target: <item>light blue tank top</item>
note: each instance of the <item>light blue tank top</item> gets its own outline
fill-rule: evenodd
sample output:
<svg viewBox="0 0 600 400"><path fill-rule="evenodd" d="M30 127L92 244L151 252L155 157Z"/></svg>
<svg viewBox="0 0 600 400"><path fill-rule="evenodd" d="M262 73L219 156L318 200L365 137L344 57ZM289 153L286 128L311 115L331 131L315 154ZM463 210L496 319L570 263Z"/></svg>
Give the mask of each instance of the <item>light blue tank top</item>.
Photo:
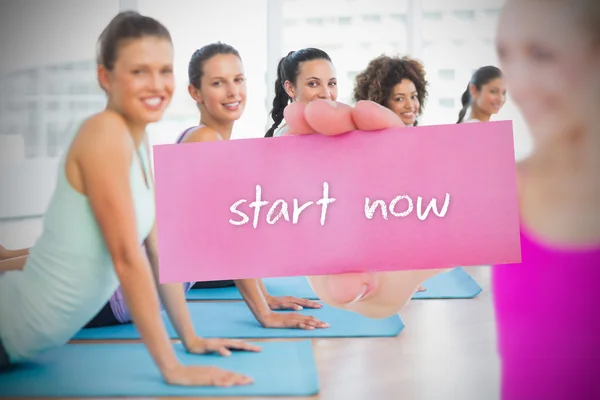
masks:
<svg viewBox="0 0 600 400"><path fill-rule="evenodd" d="M87 198L74 190L66 178L65 169L66 151L59 165L55 191L43 220L43 232L31 250L23 271L11 271L0 274L0 338L12 363L32 358L47 350L67 343L108 301L119 285L118 279L108 250ZM138 239L140 246L153 227L155 218L155 206L151 180L149 158L144 143L135 149L132 141L133 160L129 171L132 197L134 202ZM145 178L151 186L146 185ZM143 170L140 165L141 158Z"/></svg>
<svg viewBox="0 0 600 400"><path fill-rule="evenodd" d="M132 317L125 300L124 294L121 286L120 285L116 291L110 299L109 305L116 320L121 323L127 323L132 322ZM183 131L179 136L176 142L178 144L182 142L188 132L194 129L203 127L205 125L202 124L197 126L193 126ZM195 282L183 282L183 289L186 294ZM162 312L164 308L161 301L160 307Z"/></svg>

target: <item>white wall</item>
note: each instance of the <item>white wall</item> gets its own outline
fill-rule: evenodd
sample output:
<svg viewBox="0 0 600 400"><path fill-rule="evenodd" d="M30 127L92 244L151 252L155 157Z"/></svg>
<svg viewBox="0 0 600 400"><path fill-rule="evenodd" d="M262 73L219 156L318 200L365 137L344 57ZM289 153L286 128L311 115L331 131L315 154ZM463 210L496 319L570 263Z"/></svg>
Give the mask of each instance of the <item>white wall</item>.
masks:
<svg viewBox="0 0 600 400"><path fill-rule="evenodd" d="M0 72L4 73L20 69L91 58L95 57L95 43L100 33L119 9L119 0L20 0L16 1L2 1L0 19Z"/></svg>
<svg viewBox="0 0 600 400"><path fill-rule="evenodd" d="M290 51L304 46L329 47L340 75L340 92L344 101L351 94L353 80L351 74L365 67L371 58L383 52L416 55L424 60L431 83L429 102L423 124L453 123L460 108L460 98L472 69L484 64L497 63L493 45L495 30L495 15L493 11L505 0L326 0L227 0L218 4L211 0L33 0L21 0L17 2L3 2L0 17L0 77L12 71L70 62L94 61L97 36L122 5L129 5L163 22L171 32L175 45L177 86L175 97L162 122L148 127L152 144L172 143L181 131L199 120L198 112L187 92L187 64L193 51L206 44L217 41L227 42L237 48L242 55L248 79L248 101L245 114L236 126L233 138L263 137L266 126L271 124L268 116L278 58ZM57 165L56 156L42 152L35 158L25 158L27 127L15 132L8 120L16 118L28 125L33 117L0 112L0 219L43 214L55 184ZM59 102L65 106L57 110L47 109L54 98L34 96L25 98L42 104L35 118L41 118L40 129L44 130L49 119L60 117L71 122L102 107L102 99L75 113L65 105L74 99L64 95ZM496 119L512 119L515 126L516 158L522 158L529 153L531 144L526 127L510 100ZM448 41L462 38L486 39L461 49L452 47ZM476 20L462 24L457 10L475 10ZM438 77L440 68L456 70L455 80L447 83ZM456 105L447 109L439 105L439 98L453 98ZM95 82L94 72L84 72L85 78ZM44 134L38 148L45 149L47 138ZM0 111L7 100L0 95ZM280 22L267 17L281 15ZM60 79L74 78L67 72ZM439 12L443 19L436 23ZM348 17L355 21L348 25Z"/></svg>
<svg viewBox="0 0 600 400"><path fill-rule="evenodd" d="M118 12L119 2L115 0L22 0L18 1L3 1L0 20L0 76L3 80L3 90L0 99L0 219L43 214L55 185L57 163L56 154L47 151L48 130L53 129L53 118L62 119L62 125L54 125L64 130L73 119L80 118L75 106L69 107L73 97L69 95L47 96L47 89L54 78L65 80L82 78L76 69L66 74L46 74L45 67L54 65L94 60L97 38L112 17ZM40 77L34 86L27 87L26 78L23 86L17 86L13 92L7 92L7 85L15 84L16 78L6 78L11 74L29 69ZM27 158L24 135L32 135L38 153L34 158ZM32 112L12 111L13 104L31 103L34 107ZM92 70L88 72L90 80L96 80ZM90 95L84 98L97 100L97 95ZM52 111L50 102L60 107Z"/></svg>
<svg viewBox="0 0 600 400"><path fill-rule="evenodd" d="M199 113L187 90L188 80L187 68L189 60L194 51L205 45L219 41L232 45L239 51L242 58L247 78L247 101L245 113L235 126L233 138L263 137L267 111L265 106L267 62L267 0L225 0L218 3L211 0L168 0L137 0L140 12L158 19L170 30L175 46L175 59L176 91L171 105L167 111L163 121L150 128L150 137L153 144L174 142L182 130L199 121Z"/></svg>
<svg viewBox="0 0 600 400"><path fill-rule="evenodd" d="M245 114L234 129L234 138L263 137L267 118L266 98L267 0L232 0L221 2L217 8L214 1L156 0L119 1L115 0L23 0L3 3L0 21L0 76L32 68L43 74L40 84L34 87L33 91L43 91L49 79L58 79L64 82L74 78L75 72L47 73L44 68L50 65L94 60L97 37L122 6L129 9L136 8L142 13L158 19L170 30L175 45L176 93L163 121L149 127L151 144L172 143L183 129L198 122L199 114L187 92L187 65L190 57L197 48L215 41L227 42L239 50L243 58L248 81L248 100ZM55 155L48 155L46 143L49 119L61 116L63 130L70 128L64 123L80 119L103 108L104 96L51 96L41 93L25 94L27 84L15 89L25 102L34 102L37 106L34 112L0 113L0 202L0 219L36 216L44 213L55 185L58 160ZM25 138L26 134L35 135L39 154L33 158L26 158ZM71 103L88 101L97 100L81 112L76 113L69 107ZM91 84L95 86L95 70L83 72ZM8 101L15 103L15 98L0 98L0 107ZM49 110L49 103L59 104L59 109Z"/></svg>

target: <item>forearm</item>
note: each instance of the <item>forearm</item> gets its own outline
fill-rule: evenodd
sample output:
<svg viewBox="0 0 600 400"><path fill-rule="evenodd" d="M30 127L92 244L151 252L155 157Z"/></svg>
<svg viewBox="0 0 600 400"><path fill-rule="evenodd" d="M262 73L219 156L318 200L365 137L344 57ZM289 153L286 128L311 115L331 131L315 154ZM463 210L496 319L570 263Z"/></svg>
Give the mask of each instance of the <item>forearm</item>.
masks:
<svg viewBox="0 0 600 400"><path fill-rule="evenodd" d="M233 280L245 301L257 320L261 322L264 317L272 312L270 308L265 295L261 286L263 281L260 279L243 279L239 280Z"/></svg>
<svg viewBox="0 0 600 400"><path fill-rule="evenodd" d="M27 256L21 256L19 257L15 257L0 261L0 272L12 271L17 270L22 270L27 259Z"/></svg>
<svg viewBox="0 0 600 400"><path fill-rule="evenodd" d="M164 308L167 313L172 324L178 336L186 347L189 342L197 337L188 308L182 283L169 283L167 284L158 284L158 291Z"/></svg>
<svg viewBox="0 0 600 400"><path fill-rule="evenodd" d="M263 279L257 279L259 287L264 296L264 297L268 299L270 295L267 290L264 284L264 283Z"/></svg>
<svg viewBox="0 0 600 400"><path fill-rule="evenodd" d="M152 275L141 253L131 265L121 265L116 268L125 300L133 321L143 340L160 371L165 375L179 365L168 336L161 316L159 300L156 292Z"/></svg>
<svg viewBox="0 0 600 400"><path fill-rule="evenodd" d="M27 256L29 253L29 249L27 248L22 248L24 249L13 250L9 250L9 253L12 258L19 257Z"/></svg>
<svg viewBox="0 0 600 400"><path fill-rule="evenodd" d="M182 283L171 283L159 284L158 257L151 244L146 246L146 253L153 270L155 284L163 306L168 315L175 330L178 336L185 345L197 337L196 335L187 305L185 294Z"/></svg>
<svg viewBox="0 0 600 400"><path fill-rule="evenodd" d="M5 260L7 259L20 257L27 256L29 253L29 248L18 249L14 250L7 249L2 246L0 246L0 260Z"/></svg>

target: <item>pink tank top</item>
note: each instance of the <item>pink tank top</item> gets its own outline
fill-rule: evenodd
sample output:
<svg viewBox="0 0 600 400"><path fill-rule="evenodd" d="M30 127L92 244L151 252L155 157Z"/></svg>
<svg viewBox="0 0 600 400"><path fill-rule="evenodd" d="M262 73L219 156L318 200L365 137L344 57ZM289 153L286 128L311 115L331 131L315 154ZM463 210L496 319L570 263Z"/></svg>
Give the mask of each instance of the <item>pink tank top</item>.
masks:
<svg viewBox="0 0 600 400"><path fill-rule="evenodd" d="M498 337L499 352L502 365L502 400L527 400L600 399L600 244L586 249L570 249L556 248L544 243L522 228L521 234L522 264L493 266L492 282Z"/></svg>

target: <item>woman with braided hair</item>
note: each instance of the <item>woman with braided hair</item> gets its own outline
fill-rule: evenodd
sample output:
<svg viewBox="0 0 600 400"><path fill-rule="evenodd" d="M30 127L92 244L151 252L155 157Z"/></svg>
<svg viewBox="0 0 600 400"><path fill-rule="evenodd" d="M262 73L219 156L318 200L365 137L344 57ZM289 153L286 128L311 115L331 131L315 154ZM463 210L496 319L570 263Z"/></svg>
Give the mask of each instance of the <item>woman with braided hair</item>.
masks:
<svg viewBox="0 0 600 400"><path fill-rule="evenodd" d="M336 71L328 54L320 49L312 48L306 48L291 52L280 60L277 70L277 79L275 83L275 96L270 114L274 122L271 128L266 132L265 137L281 136L288 130L287 123L280 127L284 119L284 110L290 102L308 103L316 99L322 99L335 101L338 95Z"/></svg>

